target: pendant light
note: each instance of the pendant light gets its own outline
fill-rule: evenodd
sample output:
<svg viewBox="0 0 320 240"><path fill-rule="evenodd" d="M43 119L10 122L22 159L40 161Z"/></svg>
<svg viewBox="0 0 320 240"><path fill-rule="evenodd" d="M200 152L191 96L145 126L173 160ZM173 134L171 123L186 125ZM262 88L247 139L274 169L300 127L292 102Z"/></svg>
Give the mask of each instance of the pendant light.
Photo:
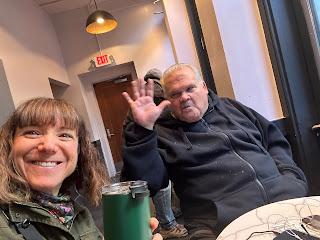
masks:
<svg viewBox="0 0 320 240"><path fill-rule="evenodd" d="M107 12L102 10L98 10L97 5L95 0L94 1L96 7L96 11L89 15L89 16L86 23L86 31L93 34L99 34L108 32L114 29L117 25L117 23L115 19L111 14Z"/></svg>

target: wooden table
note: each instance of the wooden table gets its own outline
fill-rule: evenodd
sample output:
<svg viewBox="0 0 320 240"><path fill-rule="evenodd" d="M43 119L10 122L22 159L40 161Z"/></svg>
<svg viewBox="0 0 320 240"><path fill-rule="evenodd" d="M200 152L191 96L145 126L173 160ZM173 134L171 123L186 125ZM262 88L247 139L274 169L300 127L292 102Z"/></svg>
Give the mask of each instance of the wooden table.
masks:
<svg viewBox="0 0 320 240"><path fill-rule="evenodd" d="M273 231L282 232L290 229L294 229L306 233L301 226L302 218L313 215L320 215L320 196L310 196L312 197L299 198L282 201L266 205L253 210L239 217L229 224L221 233L216 240L245 240L254 232L258 232ZM250 240L270 240L276 237L276 235L272 233L262 233L260 234L253 234ZM304 225L307 231L313 236L320 237L320 231L318 232L311 228L311 226Z"/></svg>

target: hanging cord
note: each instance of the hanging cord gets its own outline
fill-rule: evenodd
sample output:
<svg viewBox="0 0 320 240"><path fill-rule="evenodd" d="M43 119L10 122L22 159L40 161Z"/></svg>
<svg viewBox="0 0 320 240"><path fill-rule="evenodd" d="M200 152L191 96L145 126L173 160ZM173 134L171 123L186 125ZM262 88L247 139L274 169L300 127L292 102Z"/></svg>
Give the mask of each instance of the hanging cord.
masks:
<svg viewBox="0 0 320 240"><path fill-rule="evenodd" d="M98 10L96 0L94 0L95 5L96 7L97 12ZM90 0L90 2L91 2L91 1Z"/></svg>
<svg viewBox="0 0 320 240"><path fill-rule="evenodd" d="M99 40L97 34L94 34L95 36L99 51L100 52L100 56L102 56L102 52ZM88 5L87 4L88 8L89 16L91 14L90 9L90 3L93 1L91 0L90 1ZM98 10L97 7L97 5L95 1L94 2L96 6L97 11Z"/></svg>

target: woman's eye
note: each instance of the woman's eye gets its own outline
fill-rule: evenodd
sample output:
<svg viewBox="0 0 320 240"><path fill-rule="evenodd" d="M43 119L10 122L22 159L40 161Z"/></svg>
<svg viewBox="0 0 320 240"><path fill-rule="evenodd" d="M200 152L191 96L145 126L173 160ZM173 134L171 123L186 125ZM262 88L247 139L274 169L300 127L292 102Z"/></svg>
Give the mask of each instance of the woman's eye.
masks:
<svg viewBox="0 0 320 240"><path fill-rule="evenodd" d="M72 135L65 133L64 133L60 135L61 137L66 138L72 138Z"/></svg>
<svg viewBox="0 0 320 240"><path fill-rule="evenodd" d="M24 135L37 135L39 134L35 131L32 130L24 132Z"/></svg>

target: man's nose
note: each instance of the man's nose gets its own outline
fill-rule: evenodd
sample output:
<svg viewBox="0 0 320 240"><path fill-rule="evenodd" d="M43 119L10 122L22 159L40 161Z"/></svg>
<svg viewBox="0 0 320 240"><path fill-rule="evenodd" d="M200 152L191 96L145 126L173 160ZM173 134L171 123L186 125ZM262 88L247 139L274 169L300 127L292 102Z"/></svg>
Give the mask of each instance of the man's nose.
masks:
<svg viewBox="0 0 320 240"><path fill-rule="evenodd" d="M184 92L182 92L180 96L180 101L182 102L188 100L189 100L190 97L189 97L188 93Z"/></svg>
<svg viewBox="0 0 320 240"><path fill-rule="evenodd" d="M57 145L56 140L53 136L45 135L41 140L40 144L39 142L38 150L50 153L54 153L56 152L58 148Z"/></svg>

